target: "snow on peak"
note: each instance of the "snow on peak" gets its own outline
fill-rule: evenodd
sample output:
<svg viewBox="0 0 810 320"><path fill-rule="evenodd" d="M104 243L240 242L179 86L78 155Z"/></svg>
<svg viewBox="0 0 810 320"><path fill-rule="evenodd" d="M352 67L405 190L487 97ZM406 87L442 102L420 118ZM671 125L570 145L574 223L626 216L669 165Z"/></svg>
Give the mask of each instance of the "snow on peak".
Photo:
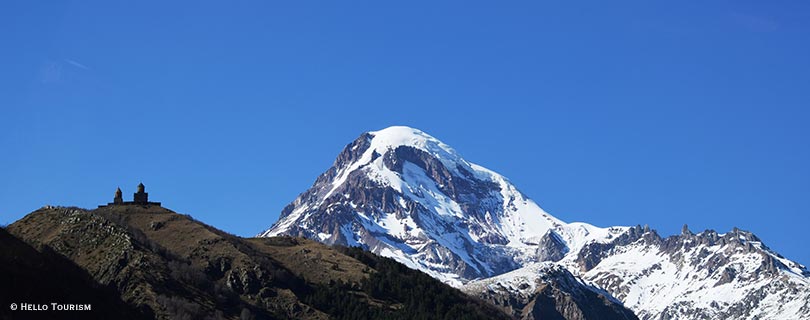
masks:
<svg viewBox="0 0 810 320"><path fill-rule="evenodd" d="M421 130L405 126L392 126L381 130L368 132L372 137L369 142L369 146L357 160L339 169L337 177L332 183L332 187L324 198L328 197L341 185L345 182L349 174L375 161L375 154L384 155L389 151L401 147L412 147L428 153L440 161L444 166L457 175L461 175L457 170L460 167L477 176L492 177L495 173L482 167L471 164L462 158L453 148ZM381 158L376 158L376 164L367 167L369 174L375 180L391 186L400 191L401 186L404 182L392 171L384 166Z"/></svg>
<svg viewBox="0 0 810 320"><path fill-rule="evenodd" d="M454 150L449 146L421 130L405 126L392 126L381 130L368 132L373 136L372 145L381 148L390 148L400 146L409 146L428 151L439 151L446 154L458 157Z"/></svg>
<svg viewBox="0 0 810 320"><path fill-rule="evenodd" d="M472 171L471 164L464 160L453 148L421 130L405 126L392 126L381 130L368 132L372 136L371 145L367 153L376 152L381 155L387 151L403 146L412 147L426 152L440 160L449 170L456 171L457 166L461 166L468 171Z"/></svg>

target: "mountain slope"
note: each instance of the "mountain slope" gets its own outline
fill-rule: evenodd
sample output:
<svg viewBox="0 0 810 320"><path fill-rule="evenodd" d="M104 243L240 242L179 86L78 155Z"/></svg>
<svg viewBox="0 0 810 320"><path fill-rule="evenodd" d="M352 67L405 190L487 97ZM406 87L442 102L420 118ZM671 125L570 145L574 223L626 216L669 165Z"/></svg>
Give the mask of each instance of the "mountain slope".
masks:
<svg viewBox="0 0 810 320"><path fill-rule="evenodd" d="M433 318L491 319L508 318L505 314L440 282L384 258L363 256L348 249L332 248L308 240L285 237L280 238L246 239L236 237L159 206L120 205L88 210L76 208L46 207L31 213L8 227L8 231L32 246L49 247L56 253L70 260L103 286L114 288L123 302L143 312L147 318L170 319L328 319L386 318L397 319L421 318L428 314ZM421 283L422 293L406 296L412 283ZM389 271L398 267L405 269L395 274Z"/></svg>
<svg viewBox="0 0 810 320"><path fill-rule="evenodd" d="M463 287L463 291L488 301L516 317L523 319L561 319L576 320L589 319L593 320L602 319L638 319L632 312L604 291L577 278L560 265L546 262L532 264L514 271L490 278L471 282Z"/></svg>
<svg viewBox="0 0 810 320"><path fill-rule="evenodd" d="M0 303L4 306L0 310L0 319L46 318L75 319L147 319L148 317L122 301L115 290L98 284L89 274L69 260L54 252L49 247L34 248L10 234L4 229L0 228L0 282L3 286L0 290ZM90 305L90 311L55 311L51 303ZM46 311L10 310L11 303L19 305L26 303L39 305L44 304L50 308Z"/></svg>

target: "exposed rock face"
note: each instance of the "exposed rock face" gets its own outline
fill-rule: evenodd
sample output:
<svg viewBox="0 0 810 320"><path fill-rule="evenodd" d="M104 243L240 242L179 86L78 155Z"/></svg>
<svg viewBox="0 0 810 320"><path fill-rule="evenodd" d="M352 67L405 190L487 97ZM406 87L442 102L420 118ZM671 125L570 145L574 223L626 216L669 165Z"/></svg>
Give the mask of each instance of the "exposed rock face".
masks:
<svg viewBox="0 0 810 320"><path fill-rule="evenodd" d="M515 271L484 280L473 282L463 287L463 291L489 301L517 318L527 319L638 319L630 310L622 306L621 302L613 298L603 290L583 282L559 265L548 263L537 263Z"/></svg>
<svg viewBox="0 0 810 320"><path fill-rule="evenodd" d="M564 258L569 251L565 243L558 234L551 230L549 230L541 239L536 252L539 261L558 261Z"/></svg>

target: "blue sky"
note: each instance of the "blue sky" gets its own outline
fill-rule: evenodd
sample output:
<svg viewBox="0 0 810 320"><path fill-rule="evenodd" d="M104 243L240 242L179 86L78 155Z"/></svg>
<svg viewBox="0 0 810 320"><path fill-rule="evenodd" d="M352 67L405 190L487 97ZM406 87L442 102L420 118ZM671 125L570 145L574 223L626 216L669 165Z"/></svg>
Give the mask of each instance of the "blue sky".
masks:
<svg viewBox="0 0 810 320"><path fill-rule="evenodd" d="M810 263L806 237L810 199L810 3L806 1L716 1L665 3L645 1L614 3L460 2L237 2L195 2L168 5L162 2L72 1L2 1L0 13L0 223L9 223L45 204L91 207L110 201L118 185L128 198L142 180L153 199L234 234L252 236L275 222L280 210L330 166L340 149L363 132L400 124L416 127L448 143L469 160L504 174L549 212L566 221L584 221L601 226L647 224L666 235L678 233L684 222L696 231L712 228L724 233L735 226L756 232L769 246L802 263Z"/></svg>

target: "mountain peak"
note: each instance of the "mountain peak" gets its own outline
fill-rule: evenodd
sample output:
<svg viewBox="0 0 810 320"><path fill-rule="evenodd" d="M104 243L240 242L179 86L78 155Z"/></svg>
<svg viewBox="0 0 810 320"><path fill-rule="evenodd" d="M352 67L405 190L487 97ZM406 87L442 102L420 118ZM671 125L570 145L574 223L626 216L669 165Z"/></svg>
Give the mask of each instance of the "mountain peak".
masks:
<svg viewBox="0 0 810 320"><path fill-rule="evenodd" d="M344 148L332 166L318 178L312 186L283 210L278 221L259 236L293 235L311 238L330 244L361 246L375 253L394 258L410 267L419 269L456 286L472 279L489 276L514 269L530 260L536 260L537 245L545 242L545 254L559 258L565 253L574 252L586 242L607 240L624 229L600 229L584 223L568 224L548 214L501 175L465 160L451 147L421 130L402 126L396 126L365 133Z"/></svg>
<svg viewBox="0 0 810 320"><path fill-rule="evenodd" d="M391 126L380 130L367 132L376 138L383 139L391 142L391 145L410 145L408 141L419 140L423 141L428 140L438 140L421 130L406 126Z"/></svg>
<svg viewBox="0 0 810 320"><path fill-rule="evenodd" d="M471 164L466 161L450 146L419 129L405 126L392 126L376 131L368 132L365 136L370 138L368 149L366 150L361 158L368 162L376 158L373 154L384 155L390 150L395 150L401 147L408 147L423 151L442 162L450 171L456 172L459 166L468 171L472 171Z"/></svg>
<svg viewBox="0 0 810 320"><path fill-rule="evenodd" d="M381 130L368 132L372 137L372 149L379 151L380 148L395 148L401 146L410 146L421 150L438 153L441 155L446 155L454 158L458 158L457 153L449 146L430 135L418 129L405 126L392 126Z"/></svg>

